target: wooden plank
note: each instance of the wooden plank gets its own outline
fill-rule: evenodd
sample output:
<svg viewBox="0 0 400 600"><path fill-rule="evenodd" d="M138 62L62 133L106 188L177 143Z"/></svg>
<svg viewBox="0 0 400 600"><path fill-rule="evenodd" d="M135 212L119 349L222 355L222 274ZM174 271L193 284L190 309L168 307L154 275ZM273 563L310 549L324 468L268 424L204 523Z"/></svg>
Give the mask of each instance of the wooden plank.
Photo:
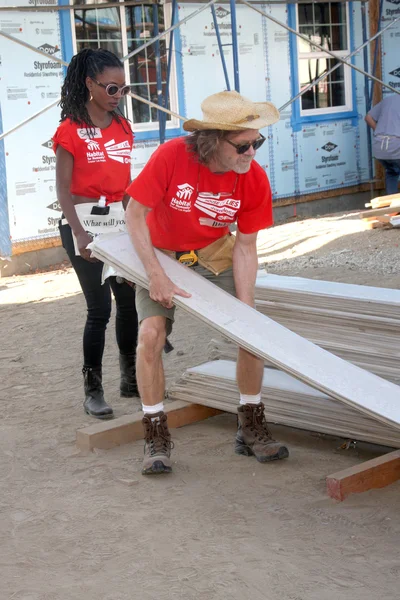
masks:
<svg viewBox="0 0 400 600"><path fill-rule="evenodd" d="M364 219L365 218L373 217L383 215L390 215L394 216L400 212L400 207L398 208L390 206L390 207L379 208L375 209L371 209L360 213L360 217Z"/></svg>
<svg viewBox="0 0 400 600"><path fill-rule="evenodd" d="M77 430L76 437L76 444L79 449L84 450L91 450L95 448L102 449L108 449L138 440L143 439L143 429L142 424L143 412L138 412L133 415L126 415L109 421L99 422L84 428ZM220 410L196 404L191 404L181 401L175 401L166 405L165 411L168 415L168 423L170 428L178 428L222 413Z"/></svg>
<svg viewBox="0 0 400 600"><path fill-rule="evenodd" d="M315 388L375 418L400 430L400 388L331 354L306 340L241 302L196 273L160 252L156 251L157 257L166 273L177 286L191 293L191 298L175 297L174 303L209 325L253 354L271 362L279 368ZM110 265L125 278L148 288L148 277L127 233L120 233L97 238L92 245L93 255Z"/></svg>
<svg viewBox="0 0 400 600"><path fill-rule="evenodd" d="M327 477L326 482L328 495L337 500L342 501L348 496L353 493L359 493L374 489L382 488L400 479L400 450L395 451L336 473Z"/></svg>

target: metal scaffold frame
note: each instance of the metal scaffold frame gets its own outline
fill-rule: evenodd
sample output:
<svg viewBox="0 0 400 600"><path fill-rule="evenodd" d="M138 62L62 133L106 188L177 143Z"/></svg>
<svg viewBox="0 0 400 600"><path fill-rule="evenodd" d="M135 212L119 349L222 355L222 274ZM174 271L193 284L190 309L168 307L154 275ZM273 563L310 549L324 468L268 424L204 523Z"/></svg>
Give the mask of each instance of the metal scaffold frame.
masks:
<svg viewBox="0 0 400 600"><path fill-rule="evenodd" d="M158 23L158 2L142 0L126 0L118 6L137 6L143 4L153 4L154 27L155 37L140 46L122 58L122 62L128 60L149 46L154 45L155 53L157 88L157 104L130 92L130 97L158 110L160 144L165 141L166 127L166 113L182 121L186 118L168 109L172 60L173 62L174 33L179 27L205 10L210 7L217 39L226 89L231 89L223 47L229 44L232 48L234 84L235 91L240 91L240 86L236 10L236 0L228 0L231 12L231 25L232 43L222 44L214 5L218 0L211 0L176 23L177 7L177 0L172 0L171 26L160 33ZM396 94L400 94L400 90L394 88L375 76L378 56L378 42L375 45L372 74L367 72L368 64L367 46L381 38L382 34L399 21L400 16L381 28L383 0L380 0L378 30L371 38L367 37L366 0L361 0L362 10L362 24L363 44L343 58L313 41L313 45L336 60L337 64L325 72L278 109L280 113L343 64L363 75L365 80L366 113L371 108L374 87L376 83ZM72 11L92 10L98 8L116 7L116 2L94 3L90 4L48 5L14 6L0 7L0 11ZM242 4L304 41L309 42L309 38L282 22L247 0L237 0ZM169 35L165 93L163 96L159 40ZM23 126L55 106L60 101L58 99L36 113L0 135L0 141ZM48 56L45 52L0 30L0 35L37 53ZM353 64L350 59L362 50L364 51L364 70ZM310 0L275 0L269 4L279 4L302 3ZM369 131L369 175L372 182L372 164L371 140ZM67 62L52 55L52 60L66 66ZM369 82L372 83L369 91Z"/></svg>

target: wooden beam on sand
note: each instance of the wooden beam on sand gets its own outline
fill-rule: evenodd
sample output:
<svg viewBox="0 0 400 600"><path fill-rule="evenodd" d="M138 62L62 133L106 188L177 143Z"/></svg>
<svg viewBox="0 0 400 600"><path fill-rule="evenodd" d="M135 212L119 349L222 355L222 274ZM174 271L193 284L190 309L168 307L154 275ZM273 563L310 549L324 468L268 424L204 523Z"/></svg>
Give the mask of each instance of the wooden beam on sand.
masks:
<svg viewBox="0 0 400 600"><path fill-rule="evenodd" d="M369 490L382 488L400 479L400 449L336 473L327 477L326 482L328 495L332 498L341 501L351 494L364 492Z"/></svg>
<svg viewBox="0 0 400 600"><path fill-rule="evenodd" d="M391 206L387 207L374 209L370 209L361 213L360 216L362 219L373 217L384 215L395 215L399 213L400 211L400 207L394 207Z"/></svg>
<svg viewBox="0 0 400 600"><path fill-rule="evenodd" d="M127 415L111 420L99 422L84 428L77 430L76 439L76 445L81 450L108 449L142 439L143 439L143 429L142 424L143 412L138 412L133 415ZM170 428L177 428L197 422L222 413L222 411L197 404L191 404L181 401L175 401L166 405L165 411L168 416L168 424Z"/></svg>

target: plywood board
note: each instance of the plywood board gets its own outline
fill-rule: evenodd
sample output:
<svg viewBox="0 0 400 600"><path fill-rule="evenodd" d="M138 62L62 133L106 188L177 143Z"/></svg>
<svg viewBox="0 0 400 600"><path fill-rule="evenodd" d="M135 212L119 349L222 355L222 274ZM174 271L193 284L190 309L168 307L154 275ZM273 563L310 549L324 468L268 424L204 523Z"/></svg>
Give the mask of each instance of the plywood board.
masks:
<svg viewBox="0 0 400 600"><path fill-rule="evenodd" d="M262 385L262 400L265 405L265 415L269 422L332 435L354 440L364 441L391 447L400 448L400 436L398 430L360 413L359 411L312 388L277 369L265 368ZM198 403L236 414L239 398L235 374L235 362L226 360L217 360L187 369L181 378L169 388L168 393L170 399L190 402L194 397Z"/></svg>
<svg viewBox="0 0 400 600"><path fill-rule="evenodd" d="M175 297L174 302L194 316L205 322L247 350L264 359L268 360L281 369L313 387L383 422L400 429L400 388L393 384L342 360L295 334L231 296L197 274L194 269L187 268L160 252L156 251L158 259L166 273L176 285L191 293L191 298ZM99 237L92 245L93 255L114 267L120 274L144 287L148 287L148 277L127 233Z"/></svg>

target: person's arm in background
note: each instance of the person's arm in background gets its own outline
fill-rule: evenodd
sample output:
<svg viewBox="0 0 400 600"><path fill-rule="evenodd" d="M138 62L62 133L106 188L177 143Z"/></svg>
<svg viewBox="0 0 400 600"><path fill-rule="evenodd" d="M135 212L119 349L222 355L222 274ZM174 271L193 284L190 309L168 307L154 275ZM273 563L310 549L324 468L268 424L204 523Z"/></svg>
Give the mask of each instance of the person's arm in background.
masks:
<svg viewBox="0 0 400 600"><path fill-rule="evenodd" d="M84 259L96 263L96 259L91 258L91 252L85 248L92 240L91 236L85 231L81 224L77 215L70 190L74 163L74 156L60 145L56 149L56 182L57 198L66 219L71 228L76 239L80 254Z"/></svg>
<svg viewBox="0 0 400 600"><path fill-rule="evenodd" d="M371 127L374 131L378 122L374 120L370 114L368 114L365 116L365 120L369 127Z"/></svg>
<svg viewBox="0 0 400 600"><path fill-rule="evenodd" d="M236 240L233 251L233 272L237 298L249 306L254 307L255 295L255 286L258 268L257 245L257 233L244 234L237 230L236 236Z"/></svg>
<svg viewBox="0 0 400 600"><path fill-rule="evenodd" d="M385 100L383 100L377 104L371 108L371 109L365 117L365 120L367 124L371 129L375 131L378 122L382 112L382 110L385 110L384 106L386 106Z"/></svg>
<svg viewBox="0 0 400 600"><path fill-rule="evenodd" d="M147 215L151 209L146 206L141 204L132 198L129 203L126 210L126 220L127 228L134 246L143 264L149 279L149 290L150 298L168 308L173 306L172 300L174 295L178 295L187 298L192 296L178 287L168 277L157 259L151 239L150 234L146 220Z"/></svg>

